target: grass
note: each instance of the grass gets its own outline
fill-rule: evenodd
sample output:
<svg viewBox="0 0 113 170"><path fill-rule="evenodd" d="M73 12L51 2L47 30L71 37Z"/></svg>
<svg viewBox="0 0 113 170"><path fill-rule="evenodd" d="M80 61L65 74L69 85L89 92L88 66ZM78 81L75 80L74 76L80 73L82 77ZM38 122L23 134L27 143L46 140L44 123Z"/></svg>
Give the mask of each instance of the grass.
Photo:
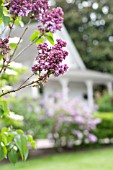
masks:
<svg viewBox="0 0 113 170"><path fill-rule="evenodd" d="M19 162L15 165L9 164L3 165L5 164L0 164L0 170L113 170L113 148L109 148L111 149L101 149L90 151L79 152L71 153L58 154L49 156L43 158L39 158L31 160L29 160L25 162Z"/></svg>

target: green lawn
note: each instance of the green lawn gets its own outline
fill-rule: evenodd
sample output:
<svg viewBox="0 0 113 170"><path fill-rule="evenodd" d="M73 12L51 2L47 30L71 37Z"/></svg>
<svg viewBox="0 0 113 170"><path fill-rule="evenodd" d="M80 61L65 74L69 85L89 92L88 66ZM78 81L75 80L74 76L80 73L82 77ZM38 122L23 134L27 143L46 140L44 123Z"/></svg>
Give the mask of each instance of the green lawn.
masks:
<svg viewBox="0 0 113 170"><path fill-rule="evenodd" d="M42 158L32 159L34 160L29 160L25 162L18 162L15 166L11 164L5 164L7 165L0 164L0 170L113 170L113 148L109 148L111 149L103 149L91 151L87 151L81 152L72 153L58 154Z"/></svg>

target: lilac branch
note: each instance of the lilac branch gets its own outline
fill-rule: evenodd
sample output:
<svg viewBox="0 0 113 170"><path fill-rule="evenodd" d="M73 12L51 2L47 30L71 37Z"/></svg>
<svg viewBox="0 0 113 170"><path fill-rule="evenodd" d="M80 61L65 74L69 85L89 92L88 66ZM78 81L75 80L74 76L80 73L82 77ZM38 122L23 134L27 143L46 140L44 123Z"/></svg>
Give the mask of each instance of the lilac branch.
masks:
<svg viewBox="0 0 113 170"><path fill-rule="evenodd" d="M31 82L25 85L24 84L35 74L33 74L27 79L26 80L23 84L22 82L22 86L21 84L17 89L15 89L5 92L3 92L0 96L1 97L11 93L16 92L24 88L28 87L32 85L33 87L42 85L43 83L43 81L44 83L48 76L49 79L49 75L47 72L44 76L40 76L37 80Z"/></svg>
<svg viewBox="0 0 113 170"><path fill-rule="evenodd" d="M7 27L6 25L5 27L2 31L0 35L1 38L4 33Z"/></svg>
<svg viewBox="0 0 113 170"><path fill-rule="evenodd" d="M25 51L31 46L34 44L32 43L31 43L28 45L23 49L22 48L22 52L21 50L17 55L12 61L14 61Z"/></svg>
<svg viewBox="0 0 113 170"><path fill-rule="evenodd" d="M11 90L1 94L0 97L7 95L5 94L9 94L15 92L16 92L26 87L30 87L28 86L33 85L37 83L38 86L39 82L36 80L37 81L32 81L32 82L26 85L22 86L19 87L19 88Z"/></svg>
<svg viewBox="0 0 113 170"><path fill-rule="evenodd" d="M10 27L8 38L9 39L11 35L11 31L12 32L15 20L14 18L11 26L9 23L9 29Z"/></svg>
<svg viewBox="0 0 113 170"><path fill-rule="evenodd" d="M14 61L25 51L34 44L35 40L29 44L23 49L22 48L22 52L21 50L17 55L12 61ZM37 39L38 41L41 37L42 39L42 37L44 34L43 32Z"/></svg>
<svg viewBox="0 0 113 170"><path fill-rule="evenodd" d="M24 35L28 29L28 27L31 21L31 18L28 23L21 36L19 40L13 53L10 57L10 62L15 53L18 47L18 46L20 43Z"/></svg>
<svg viewBox="0 0 113 170"><path fill-rule="evenodd" d="M30 78L34 76L34 73L24 81L20 86L21 88L29 79L30 81Z"/></svg>
<svg viewBox="0 0 113 170"><path fill-rule="evenodd" d="M10 56L10 58L6 65L4 65L1 72L0 71L0 75L1 73L5 73L6 69L7 69L8 65L11 61L16 52L17 49L21 41L21 40L26 32L31 21L31 18L28 23L21 36L13 52ZM10 35L11 31L13 27L13 25L10 30L10 32L8 38ZM14 24L14 23L13 22L13 24Z"/></svg>

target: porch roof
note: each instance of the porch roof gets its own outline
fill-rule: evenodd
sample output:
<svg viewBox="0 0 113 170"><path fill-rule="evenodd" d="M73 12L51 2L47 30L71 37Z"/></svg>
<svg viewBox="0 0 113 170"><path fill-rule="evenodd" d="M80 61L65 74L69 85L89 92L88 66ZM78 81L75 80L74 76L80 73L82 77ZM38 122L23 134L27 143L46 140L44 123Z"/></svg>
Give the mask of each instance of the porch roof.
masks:
<svg viewBox="0 0 113 170"><path fill-rule="evenodd" d="M58 77L58 79L65 78L69 80L70 81L72 81L85 82L89 80L93 82L94 83L101 84L105 84L109 82L113 82L113 76L111 74L105 73L100 72L87 69L81 70L73 69L71 69L68 71L63 75ZM53 78L54 77L50 78L53 79Z"/></svg>

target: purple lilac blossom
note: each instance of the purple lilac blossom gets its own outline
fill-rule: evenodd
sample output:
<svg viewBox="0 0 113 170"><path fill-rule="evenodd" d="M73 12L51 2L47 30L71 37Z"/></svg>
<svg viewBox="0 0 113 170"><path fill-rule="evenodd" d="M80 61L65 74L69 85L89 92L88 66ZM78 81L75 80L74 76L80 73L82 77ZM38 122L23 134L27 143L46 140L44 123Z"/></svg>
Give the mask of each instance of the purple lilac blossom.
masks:
<svg viewBox="0 0 113 170"><path fill-rule="evenodd" d="M97 141L97 137L93 134L89 134L88 137L89 141L94 143L95 142Z"/></svg>
<svg viewBox="0 0 113 170"><path fill-rule="evenodd" d="M28 14L31 14L31 17L35 18L39 18L39 16L44 14L45 12L49 10L48 0L10 0L9 9L11 14L14 14L18 16L28 16ZM5 3L7 3L6 1Z"/></svg>
<svg viewBox="0 0 113 170"><path fill-rule="evenodd" d="M13 14L19 16L28 16L28 15L32 9L32 7L31 0L10 0L9 9L11 14Z"/></svg>
<svg viewBox="0 0 113 170"><path fill-rule="evenodd" d="M62 48L65 47L66 47L66 42L65 42L60 39L55 40L58 42L52 47L49 47L47 43L39 44L37 48L38 50L38 56L35 58L36 62L32 68L33 73L35 73L40 70L40 72L44 71L45 72L51 72L49 73L54 74L55 77L59 76L60 74L64 74L64 72L66 72L68 68L69 67L65 64L62 64L63 60L65 60L68 54L69 53Z"/></svg>
<svg viewBox="0 0 113 170"><path fill-rule="evenodd" d="M0 55L2 55L2 56L8 53L9 53L10 47L7 45L9 41L9 39L7 38L4 39L0 38Z"/></svg>
<svg viewBox="0 0 113 170"><path fill-rule="evenodd" d="M9 7L10 12L12 15L21 16L19 17L28 16L28 15L32 18L34 18L38 20L42 25L43 26L39 26L39 29L42 31L49 31L53 33L57 30L61 30L63 21L63 17L64 13L63 14L62 8L58 7L51 10L49 4L48 5L48 0L10 0ZM3 2L6 4L7 4L7 1Z"/></svg>
<svg viewBox="0 0 113 170"><path fill-rule="evenodd" d="M87 143L91 142L95 142L97 141L97 137L93 134L92 135L91 130L95 129L97 124L100 123L100 120L93 117L92 111L84 104L78 100L76 99L70 100L72 101L66 101L68 102L59 99L58 101L50 105L48 101L45 102L45 106L48 110L48 113L52 111L51 110L53 111L53 115L51 115L51 119L55 120L55 122L57 121L56 133L60 133L61 139L63 134L66 138L66 133L70 134L70 138L72 135L75 136L75 140L79 140L80 144L83 141ZM49 116L49 114L46 115Z"/></svg>
<svg viewBox="0 0 113 170"><path fill-rule="evenodd" d="M49 10L44 13L41 15L40 16L38 19L43 25L44 26L38 28L41 30L45 30L49 31L53 33L57 30L61 30L63 21L64 21L63 17L64 13L63 14L62 8L58 7L57 8L53 8L51 11Z"/></svg>

